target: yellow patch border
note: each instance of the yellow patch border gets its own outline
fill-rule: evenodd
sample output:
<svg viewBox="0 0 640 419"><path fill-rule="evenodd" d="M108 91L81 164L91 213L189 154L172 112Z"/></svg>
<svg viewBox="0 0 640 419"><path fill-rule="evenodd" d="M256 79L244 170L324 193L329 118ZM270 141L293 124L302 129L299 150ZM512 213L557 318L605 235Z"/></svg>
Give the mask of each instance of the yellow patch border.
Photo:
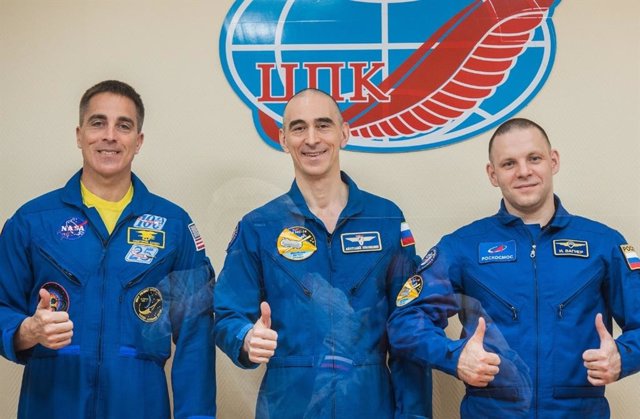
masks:
<svg viewBox="0 0 640 419"><path fill-rule="evenodd" d="M414 275L405 282L396 299L396 306L399 307L405 306L419 297L424 286L423 279L421 275Z"/></svg>
<svg viewBox="0 0 640 419"><path fill-rule="evenodd" d="M163 249L165 248L165 238L166 236L164 231L155 230L132 227L128 227L127 236L127 243L134 245L144 245L158 248ZM136 239L132 238L132 231L135 231L149 234L153 234L152 238L147 240L141 239ZM157 235L161 237L161 241L159 243L156 239Z"/></svg>

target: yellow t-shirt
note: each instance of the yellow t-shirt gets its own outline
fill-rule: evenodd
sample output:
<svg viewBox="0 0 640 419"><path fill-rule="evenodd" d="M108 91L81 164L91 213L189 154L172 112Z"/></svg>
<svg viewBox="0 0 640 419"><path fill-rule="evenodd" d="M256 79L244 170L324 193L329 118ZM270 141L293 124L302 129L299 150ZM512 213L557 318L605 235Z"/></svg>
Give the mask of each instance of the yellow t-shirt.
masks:
<svg viewBox="0 0 640 419"><path fill-rule="evenodd" d="M132 184L123 198L116 202L108 201L101 198L89 191L81 181L81 192L84 205L90 208L94 207L99 214L109 233L111 234L124 208L131 202L133 195L133 186Z"/></svg>

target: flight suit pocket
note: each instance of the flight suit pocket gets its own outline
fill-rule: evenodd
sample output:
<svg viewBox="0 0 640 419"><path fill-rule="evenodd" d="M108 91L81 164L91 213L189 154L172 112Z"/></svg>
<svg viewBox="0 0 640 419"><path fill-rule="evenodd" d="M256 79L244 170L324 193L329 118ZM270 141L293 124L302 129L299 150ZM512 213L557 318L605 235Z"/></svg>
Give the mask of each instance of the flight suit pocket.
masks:
<svg viewBox="0 0 640 419"><path fill-rule="evenodd" d="M120 341L119 356L154 360L162 365L170 355L172 330L169 313L170 303L170 295L169 272L170 264L165 257L151 266L147 270L133 278L124 285L119 300L120 330Z"/></svg>

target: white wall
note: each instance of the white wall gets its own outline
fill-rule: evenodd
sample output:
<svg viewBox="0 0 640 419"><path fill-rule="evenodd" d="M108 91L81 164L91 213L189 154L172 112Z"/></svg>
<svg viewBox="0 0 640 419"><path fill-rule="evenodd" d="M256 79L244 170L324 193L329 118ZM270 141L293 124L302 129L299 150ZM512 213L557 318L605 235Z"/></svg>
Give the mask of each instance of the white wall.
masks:
<svg viewBox="0 0 640 419"><path fill-rule="evenodd" d="M75 145L74 130L77 124L77 103L84 90L101 79L114 78L129 82L142 94L148 113L145 123L145 145L133 166L153 191L184 206L196 221L207 243L207 250L218 271L222 266L225 248L236 223L244 213L289 188L292 172L289 157L266 146L257 136L250 119L250 110L237 98L223 76L218 56L218 36L232 0L0 0L0 221L8 218L24 201L60 185L80 166L80 154ZM556 179L556 190L571 211L601 220L623 232L630 243L640 244L640 170L637 159L640 154L640 5L637 1L563 0L554 13L558 44L556 62L546 86L520 114L542 123L561 155L561 169ZM488 133L458 144L436 150L388 155L343 152L342 165L364 188L397 201L410 222L422 254L445 233L497 209L499 193L490 186L484 174ZM245 419L251 417L260 371L248 372L235 369L222 354L218 362L219 407L220 419ZM613 385L607 390L615 418L630 419L638 416L637 390L640 376L633 376ZM0 368L0 419L15 417L22 368L1 359ZM434 388L435 418L456 418L462 386L451 378L437 373Z"/></svg>

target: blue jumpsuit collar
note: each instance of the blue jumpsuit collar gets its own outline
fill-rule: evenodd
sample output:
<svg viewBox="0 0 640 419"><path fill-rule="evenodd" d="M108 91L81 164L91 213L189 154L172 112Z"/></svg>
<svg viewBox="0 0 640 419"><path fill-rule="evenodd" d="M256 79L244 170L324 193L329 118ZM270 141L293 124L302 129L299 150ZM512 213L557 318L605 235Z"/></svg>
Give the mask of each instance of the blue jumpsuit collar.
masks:
<svg viewBox="0 0 640 419"><path fill-rule="evenodd" d="M88 208L84 206L82 198L80 183L82 169L80 169L66 184L62 189L61 196L61 200L65 203L80 209L91 221L92 225L93 224L104 241L110 236L103 222L95 208ZM138 216L148 212L148 205L151 194L139 178L132 173L132 181L134 192L131 203L125 207L119 218L116 226L129 217Z"/></svg>
<svg viewBox="0 0 640 419"><path fill-rule="evenodd" d="M341 220L355 215L362 211L362 193L355 183L345 172L341 171L341 180L348 186L349 194L347 204L343 210L339 218ZM293 214L297 214L309 219L315 219L317 218L309 209L299 188L295 179L293 180L291 188L287 194L293 204L288 208Z"/></svg>
<svg viewBox="0 0 640 419"><path fill-rule="evenodd" d="M563 207L559 197L554 194L555 213L547 225L541 227L544 229L549 228L561 228L567 225L570 221L570 213ZM501 201L499 210L496 215L497 220L505 225L521 222L521 218L511 214L507 210L503 198Z"/></svg>
<svg viewBox="0 0 640 419"><path fill-rule="evenodd" d="M134 193L131 203L123 210L123 215L127 215L131 213L134 215L140 215L145 213L148 207L147 203L150 193L146 187L135 174L131 173ZM84 208L80 186L80 180L82 173L82 169L80 169L66 184L63 188L61 196L62 201L79 208Z"/></svg>

